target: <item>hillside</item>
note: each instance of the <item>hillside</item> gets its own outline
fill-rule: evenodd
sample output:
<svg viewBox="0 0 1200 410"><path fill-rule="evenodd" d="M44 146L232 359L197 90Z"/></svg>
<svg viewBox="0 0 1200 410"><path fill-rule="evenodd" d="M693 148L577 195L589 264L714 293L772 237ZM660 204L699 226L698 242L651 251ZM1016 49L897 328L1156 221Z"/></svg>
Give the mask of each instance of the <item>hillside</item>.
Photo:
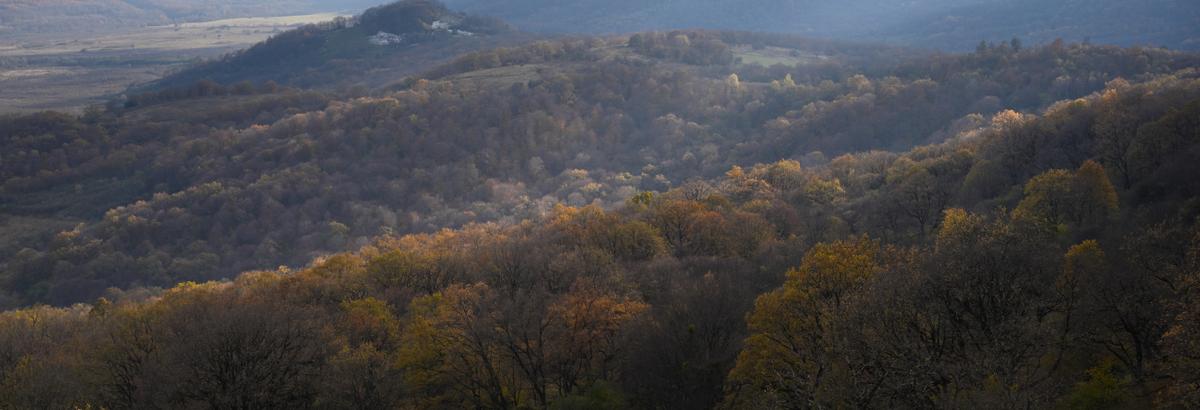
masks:
<svg viewBox="0 0 1200 410"><path fill-rule="evenodd" d="M647 30L706 28L777 32L847 40L883 41L899 45L957 51L971 50L981 41L1000 42L1016 37L1030 44L1046 44L1058 38L1076 42L1089 39L1100 44L1164 46L1175 49L1200 50L1200 3L1183 0L1158 0L1135 2L1114 0L1092 1L1060 0L1049 1L949 0L892 1L860 0L825 2L808 0L726 1L702 0L676 0L651 2L578 0L566 1L525 0L447 0L451 7L469 12L499 17L522 29L536 31L608 33Z"/></svg>
<svg viewBox="0 0 1200 410"><path fill-rule="evenodd" d="M3 282L11 304L54 303L0 313L0 406L16 408L792 408L1039 408L1071 407L1190 408L1200 401L1200 206L1200 55L1165 50L1056 43L1041 47L982 46L972 54L922 55L889 48L741 33L694 31L552 41L470 54L366 98L260 85L200 83L128 108L118 104L77 117L50 112L0 121L4 219L73 216L86 222L5 258Z"/></svg>
<svg viewBox="0 0 1200 410"><path fill-rule="evenodd" d="M536 37L515 32L501 21L453 12L437 1L404 1L369 9L359 16L300 28L276 35L264 42L225 57L184 69L142 88L151 90L191 85L200 80L209 80L229 84L245 81L260 83L268 81L301 87L344 88L351 86L378 87L436 66L468 52L527 42Z"/></svg>
<svg viewBox="0 0 1200 410"><path fill-rule="evenodd" d="M1153 0L1136 7L1112 3L941 0L824 2L458 0L472 12L457 12L434 0L406 0L296 29L208 22L171 28L170 45L200 36L270 39L218 59L205 61L77 113L0 114L0 409L964 409L1200 409L1200 84L1200 53L1104 43L1191 43L1190 4ZM50 43L0 62L0 85L28 82L37 64L134 66L128 58L180 58L168 48L130 51L121 37L92 36L86 52L80 42ZM789 27L815 35L888 39L892 45L755 31L684 29L567 37L528 33L522 29L601 31L660 26ZM169 7L217 12L213 2L128 2ZM1050 39L1102 32L1087 42ZM515 18L518 28L476 12Z"/></svg>
<svg viewBox="0 0 1200 410"><path fill-rule="evenodd" d="M1087 96L1119 77L1141 82L1197 65L1197 55L1165 51L1061 44L1019 51L1003 46L964 55L921 55L895 49L743 33L683 32L547 42L471 54L419 76L393 79L395 87L361 99L327 91L309 91L267 83L223 85L209 81L149 94L79 117L45 114L7 119L0 129L5 142L0 207L6 215L88 221L76 229L6 252L5 283L13 304L44 302L62 304L94 299L109 287L170 286L181 281L227 278L245 270L304 264L316 255L356 247L383 233L429 232L474 222L517 221L546 213L557 203L619 205L639 191L664 191L696 178L717 178L731 168L792 158L818 165L842 154L878 150L903 151L922 144L937 143L1006 109L1035 113L1059 101ZM896 239L921 237L906 229ZM921 232L928 230L931 218L923 216Z"/></svg>

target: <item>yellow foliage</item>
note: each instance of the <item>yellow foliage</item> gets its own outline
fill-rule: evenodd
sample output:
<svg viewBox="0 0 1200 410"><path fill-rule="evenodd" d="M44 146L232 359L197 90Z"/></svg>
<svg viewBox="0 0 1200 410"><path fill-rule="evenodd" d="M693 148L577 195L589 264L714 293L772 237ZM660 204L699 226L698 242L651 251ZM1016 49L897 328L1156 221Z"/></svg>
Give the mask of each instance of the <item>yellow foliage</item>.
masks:
<svg viewBox="0 0 1200 410"><path fill-rule="evenodd" d="M846 300L882 271L882 250L877 242L864 237L854 240L817 245L805 257L800 267L789 271L784 286L759 297L747 321L751 333L730 375L732 383L749 385L751 394L779 394L786 400L813 400L822 388L820 375L830 371L838 364L826 356L832 348L831 322L836 321Z"/></svg>

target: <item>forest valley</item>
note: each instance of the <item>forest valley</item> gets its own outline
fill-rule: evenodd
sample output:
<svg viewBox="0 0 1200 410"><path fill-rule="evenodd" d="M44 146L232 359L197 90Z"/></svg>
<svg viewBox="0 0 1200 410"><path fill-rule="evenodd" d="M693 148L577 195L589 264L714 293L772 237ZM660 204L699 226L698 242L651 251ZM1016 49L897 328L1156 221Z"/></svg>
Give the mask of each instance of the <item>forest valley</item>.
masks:
<svg viewBox="0 0 1200 410"><path fill-rule="evenodd" d="M4 312L0 317L0 408L183 408L241 409L352 408L758 409L771 408L1197 408L1200 397L1200 55L1166 50L1075 44L982 43L975 53L950 54L742 32L680 31L607 37L564 38L478 51L376 90L327 90L279 82L198 82L134 95L76 116L52 112L0 118L0 224L9 236L16 221L36 219L43 230L0 244Z"/></svg>

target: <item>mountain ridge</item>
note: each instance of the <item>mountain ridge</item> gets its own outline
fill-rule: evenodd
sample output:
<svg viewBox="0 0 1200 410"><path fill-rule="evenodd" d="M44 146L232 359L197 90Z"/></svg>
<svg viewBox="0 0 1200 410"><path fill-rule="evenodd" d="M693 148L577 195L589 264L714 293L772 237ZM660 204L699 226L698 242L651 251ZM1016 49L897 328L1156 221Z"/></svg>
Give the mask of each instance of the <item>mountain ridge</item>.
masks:
<svg viewBox="0 0 1200 410"><path fill-rule="evenodd" d="M654 30L705 28L793 33L826 38L879 41L900 45L955 51L970 51L981 41L998 42L1019 38L1030 44L1047 44L1059 38L1073 43L1091 39L1105 44L1155 46L1192 50L1200 50L1200 4L1183 0L1156 0L1132 3L1115 0L1091 1L1057 0L1051 2L982 0L964 1L933 0L900 2L861 0L834 3L799 0L780 0L729 2L705 0L681 0L649 3L628 1L605 2L582 0L563 2L528 0L449 0L448 5L465 11L494 15L524 29L537 31L607 33Z"/></svg>
<svg viewBox="0 0 1200 410"><path fill-rule="evenodd" d="M517 32L500 20L474 16L452 11L437 1L407 0L368 9L358 16L300 28L276 35L263 42L225 57L186 68L140 88L149 90L184 86L206 79L228 84L244 81L259 83L270 81L286 85L329 88L365 85L374 88L436 66L462 54L478 50L519 44L533 40L538 36Z"/></svg>

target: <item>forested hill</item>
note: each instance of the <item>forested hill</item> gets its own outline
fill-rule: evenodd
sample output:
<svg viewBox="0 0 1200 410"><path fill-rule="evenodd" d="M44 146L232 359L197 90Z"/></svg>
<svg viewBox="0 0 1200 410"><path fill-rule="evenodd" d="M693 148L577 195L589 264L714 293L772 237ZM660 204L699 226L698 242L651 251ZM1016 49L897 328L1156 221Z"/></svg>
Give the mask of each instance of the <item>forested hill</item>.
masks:
<svg viewBox="0 0 1200 410"><path fill-rule="evenodd" d="M448 5L457 9L500 17L523 29L536 31L609 33L656 29L707 28L777 32L849 40L883 41L906 46L961 51L973 49L980 41L998 42L1017 37L1031 44L1046 44L1060 37L1069 41L1090 40L1101 44L1163 46L1175 49L1200 50L1200 3L1187 0L1154 0L1133 2L1118 0L966 0L928 0L910 1L854 0L833 2L808 0L671 0L667 1L595 0L447 0Z"/></svg>
<svg viewBox="0 0 1200 410"><path fill-rule="evenodd" d="M170 286L184 280L219 280L250 269L303 265L315 255L357 247L381 234L432 231L474 222L517 221L542 215L558 203L618 205L641 191L664 191L696 178L714 178L731 168L794 158L818 166L842 154L883 150L901 152L985 125L990 117L1008 108L1034 114L1060 101L1084 97L1120 78L1137 83L1197 66L1197 55L1158 50L1058 44L1019 51L1005 44L970 54L897 57L904 50L814 41L783 36L712 32L679 32L533 43L527 46L473 53L366 99L259 83L224 85L209 81L145 96L79 117L51 114L7 118L0 128L4 142L1 205L14 224L32 217L84 222L58 235L12 242L4 250L5 288L13 305L42 302L61 304L92 300L109 287ZM890 226L871 211L847 222L857 230L909 241L928 233L939 210L927 209L918 226ZM7 233L34 232L18 224Z"/></svg>
<svg viewBox="0 0 1200 410"><path fill-rule="evenodd" d="M380 75L390 86L364 91L202 80L90 109L82 115L47 113L0 117L0 304L16 309L0 313L0 408L783 408L808 405L819 408L1194 408L1200 396L1200 121L1200 54L1055 41L1039 47L1011 42L984 44L965 54L941 54L777 35L714 31L676 31L552 40L473 52L416 75ZM391 35L452 36L460 23L401 15L380 20ZM289 42L267 43L237 60ZM373 27L370 11L354 27Z"/></svg>
<svg viewBox="0 0 1200 410"><path fill-rule="evenodd" d="M227 84L247 81L258 83L270 81L289 86L330 89L357 86L375 88L437 66L469 52L530 42L537 37L516 31L500 20L453 12L437 1L409 0L371 8L355 18L341 19L284 32L250 48L219 59L192 66L145 86L140 90L155 90L190 85L200 80L211 80Z"/></svg>
<svg viewBox="0 0 1200 410"><path fill-rule="evenodd" d="M206 84L149 104L92 111L81 117L44 113L1 121L4 232L20 220L74 215L85 223L5 252L3 282L10 304L90 302L66 307L33 306L0 314L0 406L15 408L782 408L805 403L828 408L1192 408L1200 401L1200 180L1200 62L1194 54L1060 43L1038 48L982 47L973 54L926 56L897 63L887 48L857 48L784 37L712 32L677 32L548 42L472 54L376 96L357 98L291 89ZM103 213L105 201L127 203Z"/></svg>

